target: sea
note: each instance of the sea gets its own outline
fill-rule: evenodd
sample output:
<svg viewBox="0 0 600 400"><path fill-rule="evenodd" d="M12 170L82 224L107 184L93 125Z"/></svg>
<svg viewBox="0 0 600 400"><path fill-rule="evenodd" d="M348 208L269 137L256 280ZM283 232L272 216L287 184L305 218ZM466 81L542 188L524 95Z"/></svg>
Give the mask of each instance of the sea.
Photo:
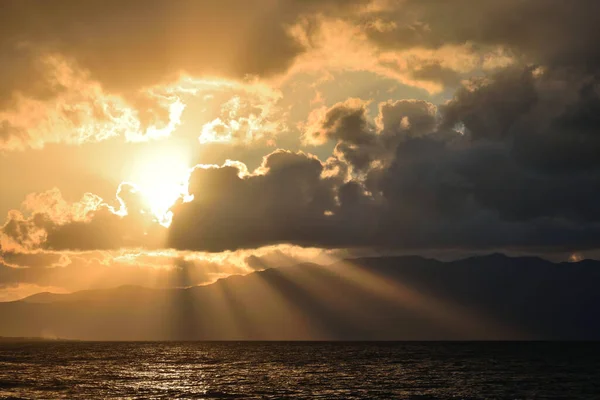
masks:
<svg viewBox="0 0 600 400"><path fill-rule="evenodd" d="M0 343L0 399L416 399L600 399L600 343L510 342L180 342L68 342L56 341L24 342Z"/></svg>

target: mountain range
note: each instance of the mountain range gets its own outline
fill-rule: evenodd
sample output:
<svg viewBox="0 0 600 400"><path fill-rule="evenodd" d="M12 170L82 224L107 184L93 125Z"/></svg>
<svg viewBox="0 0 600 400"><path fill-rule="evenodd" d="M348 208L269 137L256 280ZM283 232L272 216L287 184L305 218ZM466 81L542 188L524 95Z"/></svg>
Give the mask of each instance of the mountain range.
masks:
<svg viewBox="0 0 600 400"><path fill-rule="evenodd" d="M589 260L572 263L555 263L536 257L513 258L498 254L446 262L414 256L351 259L325 265L306 263L289 267L269 268L243 276L231 276L205 286L175 289L151 289L133 286L60 294L42 293L17 301L0 303L0 336L31 337L35 336L87 340L593 340L600 339L600 319L596 311L600 309L600 262Z"/></svg>

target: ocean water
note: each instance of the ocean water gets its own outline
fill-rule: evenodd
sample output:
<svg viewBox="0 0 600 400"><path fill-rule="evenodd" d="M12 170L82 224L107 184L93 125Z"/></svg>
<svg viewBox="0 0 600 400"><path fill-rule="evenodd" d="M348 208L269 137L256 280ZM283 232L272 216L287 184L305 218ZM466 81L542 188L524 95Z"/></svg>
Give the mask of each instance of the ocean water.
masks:
<svg viewBox="0 0 600 400"><path fill-rule="evenodd" d="M294 399L298 398L343 399L600 399L600 343L389 343L218 342L154 343L59 342L0 343L0 399Z"/></svg>

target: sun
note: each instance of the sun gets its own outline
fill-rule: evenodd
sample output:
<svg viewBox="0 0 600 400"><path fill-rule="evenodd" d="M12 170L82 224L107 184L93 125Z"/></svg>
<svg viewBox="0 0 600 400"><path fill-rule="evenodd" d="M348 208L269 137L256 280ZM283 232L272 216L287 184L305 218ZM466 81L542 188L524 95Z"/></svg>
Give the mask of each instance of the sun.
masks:
<svg viewBox="0 0 600 400"><path fill-rule="evenodd" d="M178 198L186 196L190 167L189 169L187 152L173 146L160 146L144 154L134 165L130 180L137 185L148 207L161 224L169 227L172 215L169 210Z"/></svg>

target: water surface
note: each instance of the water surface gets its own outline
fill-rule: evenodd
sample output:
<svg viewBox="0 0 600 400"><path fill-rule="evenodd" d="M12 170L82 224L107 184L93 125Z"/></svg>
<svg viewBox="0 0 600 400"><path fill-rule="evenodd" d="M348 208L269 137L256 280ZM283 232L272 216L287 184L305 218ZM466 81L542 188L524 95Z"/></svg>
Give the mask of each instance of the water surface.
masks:
<svg viewBox="0 0 600 400"><path fill-rule="evenodd" d="M0 399L118 399L280 399L284 398L351 399L375 398L394 399L600 399L600 343L391 343L216 342L151 343L62 342L0 343Z"/></svg>

